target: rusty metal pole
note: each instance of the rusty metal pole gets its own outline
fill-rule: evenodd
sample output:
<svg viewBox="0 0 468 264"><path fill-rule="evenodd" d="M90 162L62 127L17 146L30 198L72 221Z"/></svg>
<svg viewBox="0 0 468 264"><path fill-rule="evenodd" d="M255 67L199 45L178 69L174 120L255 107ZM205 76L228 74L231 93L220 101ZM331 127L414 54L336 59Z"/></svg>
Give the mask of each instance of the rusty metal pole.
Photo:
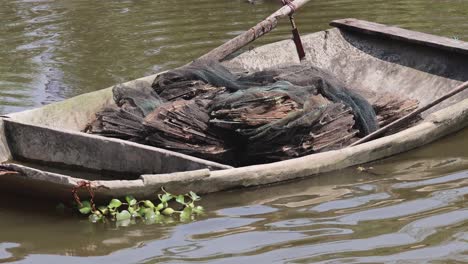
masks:
<svg viewBox="0 0 468 264"><path fill-rule="evenodd" d="M296 50L300 60L302 61L305 57L305 53L301 39L299 32L294 19L294 13L296 9L293 2L289 0L281 0L283 6L287 5L293 10L289 15L290 22L292 27L293 40L295 44Z"/></svg>

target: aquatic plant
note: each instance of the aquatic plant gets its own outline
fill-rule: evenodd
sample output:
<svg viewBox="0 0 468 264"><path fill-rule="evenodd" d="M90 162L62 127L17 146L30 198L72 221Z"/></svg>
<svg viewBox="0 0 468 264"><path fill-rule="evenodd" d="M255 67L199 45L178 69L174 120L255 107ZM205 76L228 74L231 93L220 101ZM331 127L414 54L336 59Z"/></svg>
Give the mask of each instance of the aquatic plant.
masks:
<svg viewBox="0 0 468 264"><path fill-rule="evenodd" d="M174 217L178 217L179 220L183 222L193 220L196 215L203 214L204 210L202 206L194 204L201 199L196 193L192 192L185 194L175 195L168 192L162 187L163 194L158 194L158 200L154 202L150 200L138 200L129 194L123 199L114 198L106 205L97 206L90 200L80 202L78 209L81 214L88 215L89 220L94 223L100 222L113 221L124 223L123 225L127 225L132 220L140 219L147 223L159 223L171 221ZM178 210L174 209L177 204L180 209Z"/></svg>

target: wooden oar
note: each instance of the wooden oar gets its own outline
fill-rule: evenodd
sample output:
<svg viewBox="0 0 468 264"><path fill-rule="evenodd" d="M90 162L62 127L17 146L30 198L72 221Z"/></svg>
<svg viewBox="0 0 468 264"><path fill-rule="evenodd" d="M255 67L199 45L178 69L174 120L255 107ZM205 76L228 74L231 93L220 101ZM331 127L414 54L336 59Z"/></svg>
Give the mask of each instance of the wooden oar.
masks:
<svg viewBox="0 0 468 264"><path fill-rule="evenodd" d="M240 49L251 42L269 32L275 28L279 19L289 16L293 12L298 9L305 4L311 0L296 0L292 2L291 1L291 5L286 5L281 8L265 19L247 31L216 48L212 50L206 54L200 57L198 60L209 60L220 61L222 60L234 52Z"/></svg>
<svg viewBox="0 0 468 264"><path fill-rule="evenodd" d="M350 147L375 139L378 136L394 128L404 124L409 121L416 116L429 109L435 106L449 98L463 91L468 88L468 81L463 83L444 95L440 97L429 103L423 107L418 109L399 119L387 125L368 135L364 137L350 145Z"/></svg>

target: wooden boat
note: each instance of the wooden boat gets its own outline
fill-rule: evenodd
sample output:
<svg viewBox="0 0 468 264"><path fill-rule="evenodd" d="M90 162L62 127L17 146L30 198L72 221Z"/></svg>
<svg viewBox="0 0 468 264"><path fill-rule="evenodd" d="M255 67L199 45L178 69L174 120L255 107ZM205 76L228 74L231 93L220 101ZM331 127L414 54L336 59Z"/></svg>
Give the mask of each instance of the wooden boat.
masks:
<svg viewBox="0 0 468 264"><path fill-rule="evenodd" d="M112 138L105 138L80 132L93 119L96 112L105 106L113 104L111 88L107 88L35 109L4 116L1 122L1 134L0 157L5 171L0 176L0 186L16 192L59 197L69 197L71 188L81 181L90 180L97 196L104 197L132 194L138 197L152 197L163 186L170 191L181 193L191 190L201 194L231 189L268 184L315 175L365 163L391 156L422 146L468 126L468 93L464 91L425 113L422 121L403 131L356 146L274 163L236 168L166 150ZM468 43L460 41L359 20L353 19L344 19L331 22L335 28L303 36L304 47L307 54L306 60L333 73L350 87L401 94L419 100L422 106L468 79ZM225 67L253 71L284 64L299 63L292 39L285 40L247 51L225 62ZM150 85L156 74L126 83L130 85Z"/></svg>

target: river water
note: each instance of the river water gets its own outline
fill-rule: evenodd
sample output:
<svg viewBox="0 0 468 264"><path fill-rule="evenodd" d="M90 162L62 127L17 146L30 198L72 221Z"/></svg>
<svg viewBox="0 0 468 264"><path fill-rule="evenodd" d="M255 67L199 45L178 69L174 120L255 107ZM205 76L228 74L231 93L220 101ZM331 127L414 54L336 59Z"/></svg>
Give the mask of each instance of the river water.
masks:
<svg viewBox="0 0 468 264"><path fill-rule="evenodd" d="M10 197L0 198L0 262L41 263L364 263L460 263L468 261L468 129L418 150L372 164L371 172L360 172L353 168L309 179L272 186L207 195L202 202L209 213L192 223L160 225L136 225L118 228L90 224L85 220L58 215L48 206L38 202ZM0 114L23 110L57 101L187 63L246 29L278 8L278 2L265 0L253 5L242 0L113 0L103 1L81 0L0 0ZM468 40L468 0L400 0L396 1L370 0L314 0L297 13L297 22L303 34L325 29L331 19L355 17L464 40ZM251 45L258 45L290 37L288 22L284 21L274 33Z"/></svg>

